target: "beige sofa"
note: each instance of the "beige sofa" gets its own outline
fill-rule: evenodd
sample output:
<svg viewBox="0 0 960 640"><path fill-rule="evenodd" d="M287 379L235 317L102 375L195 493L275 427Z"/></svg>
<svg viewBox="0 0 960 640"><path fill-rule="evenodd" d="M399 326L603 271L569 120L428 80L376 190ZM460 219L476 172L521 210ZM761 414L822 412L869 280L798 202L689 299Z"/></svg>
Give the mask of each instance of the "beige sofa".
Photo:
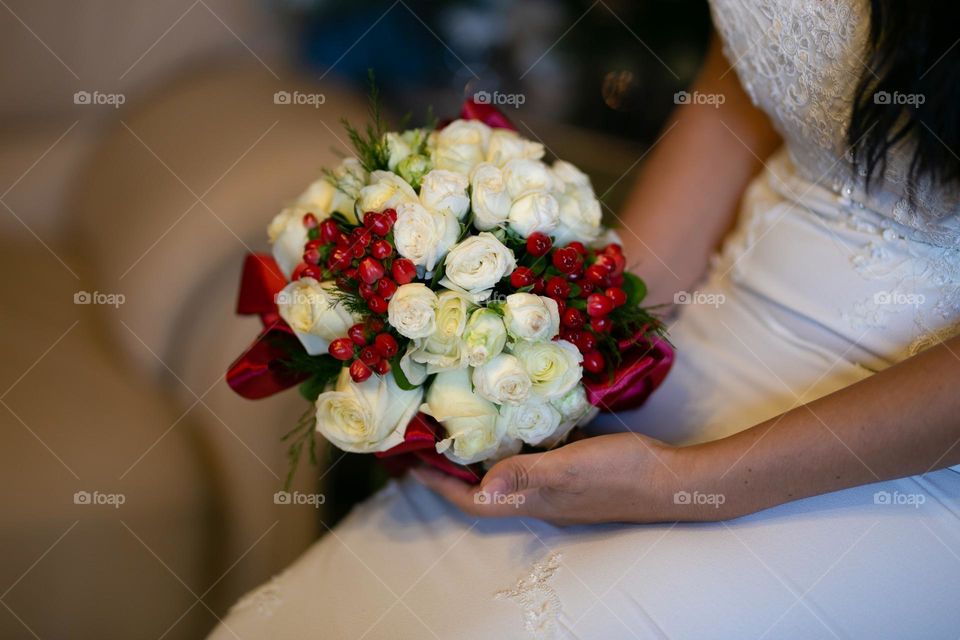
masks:
<svg viewBox="0 0 960 640"><path fill-rule="evenodd" d="M340 114L362 117L363 101L327 83L325 110L273 104L276 90L317 91L275 56L276 29L254 3L207 1L186 12L172 3L128 2L121 6L10 2L0 41L5 101L0 119L0 251L0 319L0 429L0 486L4 486L0 527L0 637L191 638L201 636L242 592L277 572L318 535L320 513L312 507L273 504L287 467L280 439L304 407L294 393L255 403L236 398L222 381L225 368L257 332L256 321L232 315L242 254L250 248L265 249L264 227L269 217L335 158ZM74 104L74 91L123 92L123 106ZM318 473L306 466L296 480L299 490L313 491ZM107 304L82 304L84 291Z"/></svg>

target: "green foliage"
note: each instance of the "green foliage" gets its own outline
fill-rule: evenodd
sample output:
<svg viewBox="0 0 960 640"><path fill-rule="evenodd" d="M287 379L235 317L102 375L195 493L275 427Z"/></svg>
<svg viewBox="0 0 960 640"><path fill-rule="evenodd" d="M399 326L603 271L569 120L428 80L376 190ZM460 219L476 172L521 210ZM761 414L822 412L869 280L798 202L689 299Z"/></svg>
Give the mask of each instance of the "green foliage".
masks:
<svg viewBox="0 0 960 640"><path fill-rule="evenodd" d="M387 170L389 153L384 136L387 131L383 116L379 90L376 84L373 70L368 70L369 90L369 109L371 122L362 130L355 127L345 118L341 120L350 139L357 153L357 157L366 171Z"/></svg>
<svg viewBox="0 0 960 640"><path fill-rule="evenodd" d="M288 463L288 472L284 484L284 490L289 491L305 447L307 448L311 464L317 465L317 458L315 433L316 423L316 416L312 405L299 419L296 427L283 436L282 440L290 443L287 453Z"/></svg>
<svg viewBox="0 0 960 640"><path fill-rule="evenodd" d="M417 389L420 385L415 385L410 383L400 366L401 353L406 352L402 348L394 357L390 359L391 371L397 384L401 389L409 391Z"/></svg>

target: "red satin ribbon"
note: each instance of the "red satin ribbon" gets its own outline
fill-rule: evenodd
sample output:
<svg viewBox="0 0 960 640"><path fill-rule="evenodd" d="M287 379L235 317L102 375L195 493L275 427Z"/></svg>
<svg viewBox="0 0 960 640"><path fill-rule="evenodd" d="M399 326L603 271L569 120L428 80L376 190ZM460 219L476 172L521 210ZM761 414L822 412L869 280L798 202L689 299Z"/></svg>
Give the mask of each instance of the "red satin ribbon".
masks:
<svg viewBox="0 0 960 640"><path fill-rule="evenodd" d="M588 401L605 412L616 412L639 407L664 380L674 361L674 351L666 341L658 337L646 338L643 329L632 337L621 341L618 346L623 356L621 364L610 379L596 381L583 378Z"/></svg>
<svg viewBox="0 0 960 640"><path fill-rule="evenodd" d="M294 372L285 365L292 354L305 351L288 325L280 318L275 297L288 283L271 255L248 254L244 263L236 313L243 315L259 315L265 328L251 346L232 363L226 375L226 381L235 392L248 399L260 399L294 386L310 376L306 373Z"/></svg>
<svg viewBox="0 0 960 640"><path fill-rule="evenodd" d="M460 117L466 120L478 120L493 128L502 128L516 131L517 129L506 116L495 106L488 104L479 103L471 99L466 99L462 107Z"/></svg>

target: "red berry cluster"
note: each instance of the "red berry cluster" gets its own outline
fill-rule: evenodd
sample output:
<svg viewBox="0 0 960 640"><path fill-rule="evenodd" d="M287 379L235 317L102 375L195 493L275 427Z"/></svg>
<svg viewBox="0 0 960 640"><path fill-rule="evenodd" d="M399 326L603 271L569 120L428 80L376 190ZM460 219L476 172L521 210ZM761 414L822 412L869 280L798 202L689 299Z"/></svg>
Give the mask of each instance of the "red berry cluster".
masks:
<svg viewBox="0 0 960 640"><path fill-rule="evenodd" d="M357 382L361 382L369 378L374 372L380 375L386 375L391 369L389 359L397 354L399 347L396 337L385 331L385 323L380 318L371 317L365 322L354 324L348 330L348 336L335 339L330 343L328 351L336 359L345 362L350 361L349 370L351 377Z"/></svg>
<svg viewBox="0 0 960 640"><path fill-rule="evenodd" d="M365 212L360 226L343 226L331 217L320 223L312 213L307 213L302 220L307 230L308 240L304 248L303 261L294 271L293 278L312 277L322 281L334 279L339 290L349 293L356 293L366 304L370 314L366 321L351 326L347 336L333 340L328 349L331 356L343 362L350 361L349 370L353 379L358 382L368 379L374 372L382 376L390 371L389 359L397 353L399 347L395 337L384 331L386 325L380 316L387 313L389 301L400 285L409 283L416 278L416 267L409 259L395 256L392 231L398 213L390 207L382 212Z"/></svg>
<svg viewBox="0 0 960 640"><path fill-rule="evenodd" d="M309 213L305 215L303 221L308 230L308 241L305 246L302 263L294 273L294 278L308 276L323 279L334 278L341 291L356 292L366 302L371 312L378 315L386 314L389 300L400 285L410 283L416 276L416 266L408 259L394 256L391 231L397 216L395 209L386 209L382 212L365 212L362 225L345 230L334 220L329 218L320 223ZM386 277L388 270L392 277Z"/></svg>
<svg viewBox="0 0 960 640"><path fill-rule="evenodd" d="M539 260L533 267L519 266L511 273L510 282L515 289L531 287L530 292L549 297L556 301L559 309L562 327L559 337L574 344L583 355L583 367L590 373L599 373L605 370L606 360L598 348L598 337L611 331L614 323L608 314L625 303L628 297L623 289L625 261L619 244L610 244L598 251L588 250L581 242L572 242L561 248L553 248L551 239L543 233L535 232L528 237L526 243L527 253L538 258L549 255L549 263L538 268Z"/></svg>

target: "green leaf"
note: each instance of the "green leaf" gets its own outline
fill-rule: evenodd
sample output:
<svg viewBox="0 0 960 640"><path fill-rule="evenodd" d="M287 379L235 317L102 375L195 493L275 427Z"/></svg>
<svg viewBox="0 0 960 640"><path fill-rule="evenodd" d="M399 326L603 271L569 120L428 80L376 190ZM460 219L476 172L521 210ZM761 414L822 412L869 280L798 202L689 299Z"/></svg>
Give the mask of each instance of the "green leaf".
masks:
<svg viewBox="0 0 960 640"><path fill-rule="evenodd" d="M397 384L401 389L409 391L417 389L420 385L415 385L409 382L406 376L401 369L400 362L401 357L399 353L390 360L392 374Z"/></svg>
<svg viewBox="0 0 960 640"><path fill-rule="evenodd" d="M639 306L647 294L647 288L644 281L636 275L628 272L624 272L624 282L623 289L627 296L627 300L626 304L630 306Z"/></svg>
<svg viewBox="0 0 960 640"><path fill-rule="evenodd" d="M313 403L323 391L327 385L329 378L321 375L314 375L299 385L298 389L301 395L309 402Z"/></svg>
<svg viewBox="0 0 960 640"><path fill-rule="evenodd" d="M444 276L445 272L445 259L441 259L439 263L435 267L431 282L430 288L435 290L438 288L440 280L442 280Z"/></svg>

